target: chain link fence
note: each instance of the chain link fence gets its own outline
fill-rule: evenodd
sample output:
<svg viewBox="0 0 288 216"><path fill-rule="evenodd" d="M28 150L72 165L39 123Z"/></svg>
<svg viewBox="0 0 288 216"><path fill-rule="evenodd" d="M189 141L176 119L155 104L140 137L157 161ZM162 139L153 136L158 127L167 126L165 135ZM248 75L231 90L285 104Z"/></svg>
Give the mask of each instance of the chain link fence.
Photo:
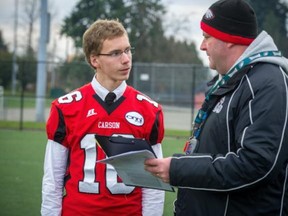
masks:
<svg viewBox="0 0 288 216"><path fill-rule="evenodd" d="M206 90L206 82L211 78L211 74L208 68L200 65L186 64L141 63L135 62L129 79L127 83L137 89L144 93L163 106L164 114L165 127L171 129L190 130L192 121L204 98L204 93ZM0 120L9 121L19 121L19 124L24 121L36 121L36 117L35 102L37 98L35 95L36 89L36 66L37 62L23 62L17 62L18 65L16 94L12 95L9 88L0 87ZM52 100L62 95L91 81L93 76L94 72L85 62L56 63L46 62L47 74L46 104L44 114L46 120L48 116L50 104Z"/></svg>

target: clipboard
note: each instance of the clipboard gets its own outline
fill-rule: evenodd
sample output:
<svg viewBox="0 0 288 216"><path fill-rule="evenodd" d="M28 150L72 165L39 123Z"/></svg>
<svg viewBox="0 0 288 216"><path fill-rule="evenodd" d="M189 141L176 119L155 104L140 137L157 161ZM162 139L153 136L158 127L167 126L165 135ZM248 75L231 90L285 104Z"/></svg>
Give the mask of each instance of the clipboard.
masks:
<svg viewBox="0 0 288 216"><path fill-rule="evenodd" d="M109 157L113 156L132 151L136 151L147 150L151 151L154 155L156 159L157 157L150 144L146 140L137 138L129 138L121 136L106 136L95 134L95 138L100 147L101 147L107 156Z"/></svg>
<svg viewBox="0 0 288 216"><path fill-rule="evenodd" d="M169 184L164 182L160 179L158 177L154 176L149 172L145 170L144 161L149 158L155 158L153 153L146 149L147 150L132 151L113 156L106 158L107 159L98 160L97 163L102 163L109 164L114 167L117 173L121 178L124 184L130 186L135 186L154 189L163 190L173 192L175 192L174 188Z"/></svg>

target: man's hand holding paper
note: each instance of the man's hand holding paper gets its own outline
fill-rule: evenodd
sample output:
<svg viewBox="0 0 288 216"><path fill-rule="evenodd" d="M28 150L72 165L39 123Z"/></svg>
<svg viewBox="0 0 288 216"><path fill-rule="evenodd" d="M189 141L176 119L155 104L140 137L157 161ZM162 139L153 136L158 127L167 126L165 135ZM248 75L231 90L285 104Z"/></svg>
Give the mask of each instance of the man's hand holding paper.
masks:
<svg viewBox="0 0 288 216"><path fill-rule="evenodd" d="M129 186L136 186L157 189L170 191L174 191L172 186L162 181L160 178L145 170L145 166L144 164L147 159L156 159L155 154L152 149L150 144L144 140L127 138L121 137L107 137L103 136L95 135L99 145L100 145L106 154L107 154L108 158L96 162L109 164L113 166L124 183Z"/></svg>

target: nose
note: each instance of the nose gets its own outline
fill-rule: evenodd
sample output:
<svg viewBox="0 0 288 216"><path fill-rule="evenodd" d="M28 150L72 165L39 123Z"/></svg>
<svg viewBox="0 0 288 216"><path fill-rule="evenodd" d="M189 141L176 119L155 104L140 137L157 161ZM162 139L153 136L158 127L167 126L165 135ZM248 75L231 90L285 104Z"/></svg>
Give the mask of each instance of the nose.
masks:
<svg viewBox="0 0 288 216"><path fill-rule="evenodd" d="M132 57L131 54L123 52L121 56L121 61L122 63L126 63L130 61Z"/></svg>
<svg viewBox="0 0 288 216"><path fill-rule="evenodd" d="M205 51L206 49L206 43L205 45L204 39L203 39L200 45L200 50Z"/></svg>

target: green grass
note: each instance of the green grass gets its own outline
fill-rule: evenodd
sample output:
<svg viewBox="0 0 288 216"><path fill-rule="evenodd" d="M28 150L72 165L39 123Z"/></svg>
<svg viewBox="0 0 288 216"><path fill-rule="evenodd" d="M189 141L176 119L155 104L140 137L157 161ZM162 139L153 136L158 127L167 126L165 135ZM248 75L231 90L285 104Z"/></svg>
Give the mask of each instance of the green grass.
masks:
<svg viewBox="0 0 288 216"><path fill-rule="evenodd" d="M23 101L21 101L21 96L17 95L15 96L5 96L4 99L4 104L6 108L17 108L21 107L21 103L23 103L23 107L26 108L35 108L36 104L35 96L29 96L25 95L23 99ZM46 107L50 107L51 103L53 99L51 98L46 98L45 101L45 105Z"/></svg>
<svg viewBox="0 0 288 216"><path fill-rule="evenodd" d="M40 215L41 189L41 180L43 171L43 162L46 139L44 131L22 131L0 130L0 170L1 175L0 182L0 189L1 193L0 202L1 215L6 216L10 216L27 215L32 216Z"/></svg>
<svg viewBox="0 0 288 216"><path fill-rule="evenodd" d="M22 129L37 130L44 130L45 128L45 123L41 122L27 121L23 122L22 125L21 125L19 121L6 121L0 120L0 129L21 129L22 126Z"/></svg>
<svg viewBox="0 0 288 216"><path fill-rule="evenodd" d="M25 130L21 131L17 130L6 130L8 129L0 129L0 189L1 193L0 200L0 216L18 216L23 215L32 216L36 216L40 215L41 194L41 186L43 171L43 163L46 141L46 135L44 130ZM163 148L164 156L170 156L174 153L181 153L186 138L180 138L183 134L183 132L172 131L177 138L169 136L166 136L163 142ZM176 193L170 192L166 192L164 215L167 216L173 215L173 202L176 197ZM45 125L42 123L41 128ZM170 131L168 134L173 134Z"/></svg>

